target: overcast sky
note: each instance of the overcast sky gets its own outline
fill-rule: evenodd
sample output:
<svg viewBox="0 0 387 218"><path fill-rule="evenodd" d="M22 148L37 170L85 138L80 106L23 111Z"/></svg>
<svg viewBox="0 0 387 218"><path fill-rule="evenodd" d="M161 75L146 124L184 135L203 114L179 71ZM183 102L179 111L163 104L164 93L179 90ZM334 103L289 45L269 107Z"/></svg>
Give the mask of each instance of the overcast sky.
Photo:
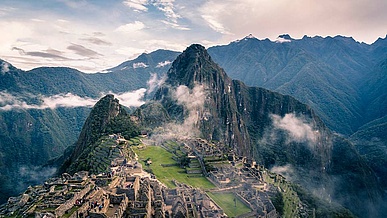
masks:
<svg viewBox="0 0 387 218"><path fill-rule="evenodd" d="M261 40L267 38L274 40L281 34L288 33L294 38L301 38L305 35L336 36L336 35L351 36L356 40L370 44L379 37L384 38L387 33L387 0L381 0L218 0L35 0L0 0L0 57L19 68L26 70L40 66L66 66L75 68L85 72L95 72L115 66L144 52L150 52L160 48L181 51L192 43L200 43L207 47L214 45L225 44L244 37L250 33Z"/></svg>

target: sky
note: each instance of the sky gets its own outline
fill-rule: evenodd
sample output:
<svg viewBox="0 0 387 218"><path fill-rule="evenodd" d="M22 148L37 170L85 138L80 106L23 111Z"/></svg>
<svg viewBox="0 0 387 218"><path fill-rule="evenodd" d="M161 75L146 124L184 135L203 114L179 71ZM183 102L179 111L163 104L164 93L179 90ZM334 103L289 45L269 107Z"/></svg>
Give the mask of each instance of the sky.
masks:
<svg viewBox="0 0 387 218"><path fill-rule="evenodd" d="M306 36L351 36L357 41L371 44L380 37L384 38L387 33L387 0L381 0L251 0L62 0L0 0L0 58L23 70L27 70L41 66L62 66L75 68L88 73L99 72L117 65L127 60L133 59L143 52L148 53L158 49L182 51L192 43L199 43L207 47L228 43L252 34L257 38L274 40L281 34L289 34L296 39Z"/></svg>

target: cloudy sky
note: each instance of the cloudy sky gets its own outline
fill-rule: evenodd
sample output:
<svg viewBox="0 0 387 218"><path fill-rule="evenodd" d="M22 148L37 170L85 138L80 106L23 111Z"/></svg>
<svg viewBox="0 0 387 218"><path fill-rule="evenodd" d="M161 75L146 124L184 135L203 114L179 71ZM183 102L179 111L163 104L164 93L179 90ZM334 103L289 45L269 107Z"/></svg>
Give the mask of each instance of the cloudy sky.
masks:
<svg viewBox="0 0 387 218"><path fill-rule="evenodd" d="M150 52L160 48L181 51L191 43L200 43L207 47L214 45L225 44L250 34L260 39L268 38L274 41L279 34L288 33L294 38L301 38L305 35L333 36L337 35L352 36L356 41L372 43L379 37L385 38L387 31L387 0L381 0L275 0L108 0L41 0L37 1L25 0L0 0L0 57L19 68L26 70L40 66L66 66L73 67L85 72L95 72L115 66L124 61L135 57L144 52Z"/></svg>

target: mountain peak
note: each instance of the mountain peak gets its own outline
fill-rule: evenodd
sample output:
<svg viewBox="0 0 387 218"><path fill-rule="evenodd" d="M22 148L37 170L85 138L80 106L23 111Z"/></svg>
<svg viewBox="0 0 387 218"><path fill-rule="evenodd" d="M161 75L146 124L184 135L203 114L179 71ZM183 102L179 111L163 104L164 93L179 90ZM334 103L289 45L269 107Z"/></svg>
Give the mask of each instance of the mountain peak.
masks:
<svg viewBox="0 0 387 218"><path fill-rule="evenodd" d="M277 43L281 43L290 42L294 40L289 34L281 34L283 35L279 35L275 41Z"/></svg>
<svg viewBox="0 0 387 218"><path fill-rule="evenodd" d="M79 157L79 156L85 148L88 145L93 143L99 138L99 134L104 130L107 124L114 118L120 115L127 115L127 113L123 107L119 104L119 100L115 98L113 94L108 94L100 99L94 106L91 111L89 116L86 120L76 144L76 147L72 155L72 161Z"/></svg>
<svg viewBox="0 0 387 218"><path fill-rule="evenodd" d="M224 76L225 74L224 72L212 59L205 48L201 45L197 44L193 44L186 49L183 53L179 55L173 63L171 68L168 72L168 79L165 81L172 86L185 85L191 88L197 83L201 84L209 81L212 74L219 72Z"/></svg>
<svg viewBox="0 0 387 218"><path fill-rule="evenodd" d="M256 39L255 35L254 37L253 34L250 33L250 34L245 37L244 39Z"/></svg>
<svg viewBox="0 0 387 218"><path fill-rule="evenodd" d="M184 52L189 52L193 51L200 52L206 51L205 47L199 44L193 44L189 46L189 48L188 46Z"/></svg>

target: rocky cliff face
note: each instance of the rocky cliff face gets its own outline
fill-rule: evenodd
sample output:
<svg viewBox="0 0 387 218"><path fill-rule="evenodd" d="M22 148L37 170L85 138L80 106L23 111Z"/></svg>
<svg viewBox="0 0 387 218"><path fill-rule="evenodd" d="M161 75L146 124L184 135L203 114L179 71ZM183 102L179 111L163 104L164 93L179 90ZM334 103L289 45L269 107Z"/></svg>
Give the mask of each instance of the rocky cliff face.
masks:
<svg viewBox="0 0 387 218"><path fill-rule="evenodd" d="M168 78L163 86L156 92L154 100L162 105L173 122L186 128L188 123L199 130L196 135L210 140L219 141L233 149L240 155L253 159L260 163L291 176L292 180L300 183L316 194L323 197L336 200L358 213L362 211L372 212L373 208L365 206L364 202L375 205L380 198L380 191L374 174L349 142L333 134L308 106L289 96L279 94L262 88L248 87L239 81L231 80L219 66L213 62L204 47L200 45L192 45L185 50L174 62L168 73ZM148 105L144 105L141 110L147 109Z"/></svg>

